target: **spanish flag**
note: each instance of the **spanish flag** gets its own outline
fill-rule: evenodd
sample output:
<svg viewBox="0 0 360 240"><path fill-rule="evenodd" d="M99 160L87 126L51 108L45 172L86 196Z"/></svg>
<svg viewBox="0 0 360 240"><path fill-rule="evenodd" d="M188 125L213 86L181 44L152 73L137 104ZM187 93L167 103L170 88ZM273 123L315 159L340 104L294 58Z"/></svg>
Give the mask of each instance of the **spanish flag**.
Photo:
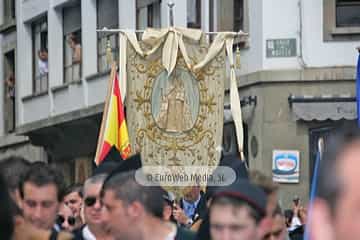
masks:
<svg viewBox="0 0 360 240"><path fill-rule="evenodd" d="M119 83L118 75L116 71L116 66L114 63L111 70L110 79L110 84L107 98L105 104L99 136L98 141L97 150L95 160L96 165L99 165L105 158L110 151L111 148L114 147L120 152L122 158L125 159L130 155L131 150L129 140L128 132L125 119L124 109L122 101Z"/></svg>

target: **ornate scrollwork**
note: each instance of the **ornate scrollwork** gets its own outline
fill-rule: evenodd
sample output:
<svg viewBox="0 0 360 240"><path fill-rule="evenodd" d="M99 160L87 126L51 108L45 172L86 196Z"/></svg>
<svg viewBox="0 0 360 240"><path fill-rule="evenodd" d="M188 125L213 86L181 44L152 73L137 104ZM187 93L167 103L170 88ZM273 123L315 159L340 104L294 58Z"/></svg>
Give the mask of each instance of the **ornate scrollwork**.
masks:
<svg viewBox="0 0 360 240"><path fill-rule="evenodd" d="M136 143L138 148L142 148L146 138L158 146L166 152L170 154L167 164L177 166L183 165L179 159L179 154L193 156L192 164L202 159L200 155L200 159L196 158L197 152L196 148L194 146L201 142L206 140L206 145L208 160L214 163L216 162L215 155L215 150L213 138L214 132L204 127L204 124L207 118L207 114L214 112L213 106L214 108L216 105L215 96L209 94L205 81L205 76L211 76L215 71L208 67L203 70L195 72L191 72L197 81L199 88L199 111L194 125L190 130L175 134L167 132L158 127L151 112L151 99L154 81L157 77L164 69L161 64L161 59L159 58L150 63L147 68L144 64L138 64L136 65L134 61L136 71L141 74L147 73L147 78L142 89L137 91L135 95L136 110L142 113L146 121L146 128L141 128L136 131ZM188 70L182 57L179 57L177 67ZM156 156L161 153L151 152L151 158L156 159Z"/></svg>

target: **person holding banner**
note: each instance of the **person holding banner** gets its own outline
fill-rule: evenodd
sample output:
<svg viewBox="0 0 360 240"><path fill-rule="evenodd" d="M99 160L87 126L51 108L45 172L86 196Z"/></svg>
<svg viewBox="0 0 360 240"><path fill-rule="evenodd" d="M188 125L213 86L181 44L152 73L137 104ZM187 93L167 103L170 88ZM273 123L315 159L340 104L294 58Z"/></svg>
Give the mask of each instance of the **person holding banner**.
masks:
<svg viewBox="0 0 360 240"><path fill-rule="evenodd" d="M360 196L359 186L360 178L359 172L360 168L360 130L355 127L350 128L346 127L333 136L330 137L325 148L324 154L320 163L316 196L313 201L308 223L309 240L344 240L357 239L360 234L360 220L358 212L359 208Z"/></svg>

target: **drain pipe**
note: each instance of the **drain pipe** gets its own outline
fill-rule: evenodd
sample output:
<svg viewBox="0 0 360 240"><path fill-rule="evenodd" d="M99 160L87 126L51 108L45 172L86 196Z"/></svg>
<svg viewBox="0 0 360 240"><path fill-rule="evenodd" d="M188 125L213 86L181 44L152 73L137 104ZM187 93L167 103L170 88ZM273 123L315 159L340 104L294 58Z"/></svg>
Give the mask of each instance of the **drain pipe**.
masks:
<svg viewBox="0 0 360 240"><path fill-rule="evenodd" d="M304 60L303 55L303 5L302 0L300 0L298 1L299 17L299 33L298 31L299 37L299 51L298 60L302 68L306 68L307 66Z"/></svg>

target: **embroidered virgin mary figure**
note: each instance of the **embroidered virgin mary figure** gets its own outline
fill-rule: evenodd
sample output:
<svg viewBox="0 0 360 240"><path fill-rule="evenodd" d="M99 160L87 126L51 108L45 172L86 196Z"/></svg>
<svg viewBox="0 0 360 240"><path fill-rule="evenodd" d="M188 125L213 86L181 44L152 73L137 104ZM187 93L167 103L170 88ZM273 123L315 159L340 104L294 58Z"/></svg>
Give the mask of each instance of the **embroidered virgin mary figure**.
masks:
<svg viewBox="0 0 360 240"><path fill-rule="evenodd" d="M166 131L171 132L182 132L188 130L192 127L192 122L190 110L189 102L186 96L184 85L182 81L176 73L174 77L171 81L171 86L167 89L169 89L166 94L163 94L163 89L161 92L161 100L160 111L156 119L156 121L160 128Z"/></svg>

